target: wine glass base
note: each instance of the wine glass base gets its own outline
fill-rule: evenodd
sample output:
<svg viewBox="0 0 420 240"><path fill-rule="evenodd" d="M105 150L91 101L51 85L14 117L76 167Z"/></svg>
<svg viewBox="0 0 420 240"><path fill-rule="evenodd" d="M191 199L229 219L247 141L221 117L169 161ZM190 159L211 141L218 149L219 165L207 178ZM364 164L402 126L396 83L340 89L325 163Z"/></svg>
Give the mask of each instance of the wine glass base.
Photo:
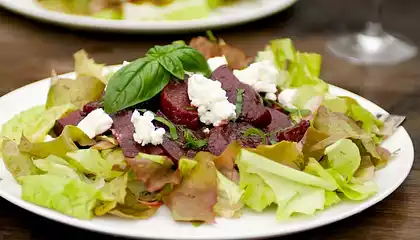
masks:
<svg viewBox="0 0 420 240"><path fill-rule="evenodd" d="M331 40L327 43L327 47L330 52L338 57L343 58L353 63L369 65L389 65L401 63L415 56L418 51L417 47L409 41L401 37L397 37L384 33L377 36L372 36L362 33L350 34L337 37Z"/></svg>

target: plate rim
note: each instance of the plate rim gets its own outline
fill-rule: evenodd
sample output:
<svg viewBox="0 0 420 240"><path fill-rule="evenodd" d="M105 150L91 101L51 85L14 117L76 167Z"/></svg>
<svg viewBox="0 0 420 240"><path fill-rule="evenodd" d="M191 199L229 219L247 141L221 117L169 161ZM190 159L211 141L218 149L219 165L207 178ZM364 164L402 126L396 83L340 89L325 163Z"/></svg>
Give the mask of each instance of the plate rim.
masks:
<svg viewBox="0 0 420 240"><path fill-rule="evenodd" d="M190 32L206 29L218 29L247 23L264 18L285 10L289 8L300 0L282 0L283 4L272 4L277 7L268 6L262 8L262 11L253 11L246 14L238 15L228 15L221 17L213 17L198 19L178 21L144 21L122 20L97 19L92 17L84 16L79 16L51 11L38 7L21 7L17 0L0 0L0 6L15 13L23 16L52 24L63 26L68 28L97 30L109 32L122 32L133 33L137 32L146 33L173 33Z"/></svg>
<svg viewBox="0 0 420 240"><path fill-rule="evenodd" d="M313 223L306 224L305 226L283 232L269 232L261 234L250 234L242 237L228 236L207 239L250 239L272 237L289 235L317 228L337 222L357 214L373 206L382 201L400 187L410 173L415 159L413 142L409 134L403 126L398 128L405 136L410 143L407 147L407 151L410 161L405 172L401 175L391 188L387 188L380 194L379 192L370 198L357 204L350 210L345 212L344 214L334 215L326 219ZM14 205L23 209L29 212L50 220L81 229L108 235L117 236L135 239L141 239L145 238L152 239L177 239L176 236L172 237L167 237L148 235L141 236L128 233L109 231L102 226L93 224L89 221L76 219L65 215L50 209L44 208L25 201L21 198L13 195L2 189L0 181L0 197L1 197ZM379 109L384 113L388 113L383 108L371 101L348 90L329 84L330 92L338 91L356 99L362 99L368 104L374 106ZM50 80L50 78L46 78L23 86L12 91L0 97L0 104L5 97L15 94L23 89L30 88ZM69 77L75 74L73 72L62 74L58 77ZM182 239L204 239L201 237L190 236Z"/></svg>

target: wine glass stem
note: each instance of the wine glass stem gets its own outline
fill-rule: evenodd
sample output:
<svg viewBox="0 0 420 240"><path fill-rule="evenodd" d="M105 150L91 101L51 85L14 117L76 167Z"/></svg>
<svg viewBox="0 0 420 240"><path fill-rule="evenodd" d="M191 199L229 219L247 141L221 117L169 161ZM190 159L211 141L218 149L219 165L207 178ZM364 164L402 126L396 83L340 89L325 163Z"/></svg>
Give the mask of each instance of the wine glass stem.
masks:
<svg viewBox="0 0 420 240"><path fill-rule="evenodd" d="M373 11L371 20L367 22L365 27L364 34L370 36L380 36L384 34L384 31L381 22L383 0L373 0Z"/></svg>

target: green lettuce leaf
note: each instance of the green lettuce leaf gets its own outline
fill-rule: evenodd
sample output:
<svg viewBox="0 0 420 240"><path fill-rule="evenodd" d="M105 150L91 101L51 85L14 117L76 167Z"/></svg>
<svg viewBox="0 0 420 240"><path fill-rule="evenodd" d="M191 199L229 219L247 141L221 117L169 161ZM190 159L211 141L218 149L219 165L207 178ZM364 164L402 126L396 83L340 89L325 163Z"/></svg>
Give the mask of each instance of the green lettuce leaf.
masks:
<svg viewBox="0 0 420 240"><path fill-rule="evenodd" d="M57 119L59 119L67 113L74 111L77 108L71 104L65 104L58 106L52 107L48 109L40 116L35 120L31 122L27 122L23 130L23 136L32 142L44 142L45 137L48 133L53 127Z"/></svg>
<svg viewBox="0 0 420 240"><path fill-rule="evenodd" d="M45 111L45 106L37 106L31 108L16 115L8 121L2 125L1 130L1 139L6 138L15 142L19 145L25 127L32 123L37 121L41 117Z"/></svg>
<svg viewBox="0 0 420 240"><path fill-rule="evenodd" d="M329 168L330 168L344 177L349 182L358 168L359 168L361 160L359 149L355 143L348 139L342 139L329 146L325 149L325 153L327 156L327 161Z"/></svg>
<svg viewBox="0 0 420 240"><path fill-rule="evenodd" d="M69 125L64 128L64 129L60 136L50 141L46 142L32 143L23 137L19 145L19 150L30 154L38 158L45 158L51 155L55 155L61 157L65 157L68 152L76 151L79 149L75 142L82 146L94 145L95 141L91 139L82 131L78 127Z"/></svg>
<svg viewBox="0 0 420 240"><path fill-rule="evenodd" d="M107 84L107 80L104 76L103 74L104 64L99 64L95 62L91 57L90 59L88 55L84 50L80 50L73 55L75 64L75 71L78 75L79 76L83 76L92 77L100 80L105 84Z"/></svg>
<svg viewBox="0 0 420 240"><path fill-rule="evenodd" d="M13 176L16 179L23 176L34 175L41 173L34 164L32 158L30 154L20 152L17 145L15 141L5 138L4 138L2 142L2 155L3 161L7 169Z"/></svg>
<svg viewBox="0 0 420 240"><path fill-rule="evenodd" d="M77 172L78 171L65 160L59 157L52 155L51 155L44 159L37 159L33 161L36 167L48 174L67 178L83 180L84 178L81 173Z"/></svg>
<svg viewBox="0 0 420 240"><path fill-rule="evenodd" d="M93 216L93 210L97 202L98 190L93 186L82 181L70 178L53 175L34 175L21 177L18 179L22 184L22 199L29 202L58 211L67 215L82 219L91 219Z"/></svg>
<svg viewBox="0 0 420 240"><path fill-rule="evenodd" d="M244 205L241 200L242 194L243 196L244 191L240 189L240 187L233 182L227 178L221 173L217 170L218 189L217 202L213 208L217 215L228 218L240 217L240 210Z"/></svg>
<svg viewBox="0 0 420 240"><path fill-rule="evenodd" d="M121 175L121 172L113 171L112 168L113 166L109 162L102 158L102 157L98 150L92 149L82 149L74 151L66 153L66 157L70 164L75 167L81 172L85 174L94 175L98 177L102 177L106 179L112 179Z"/></svg>
<svg viewBox="0 0 420 240"><path fill-rule="evenodd" d="M113 166L117 165L118 166L125 165L125 157L121 148L116 148L108 151L106 150L101 151L101 155L107 162Z"/></svg>
<svg viewBox="0 0 420 240"><path fill-rule="evenodd" d="M241 166L239 164L240 184L240 188L244 190L242 198L243 202L244 200L245 205L257 212L261 212L267 207L271 205L276 199L274 193L268 185L264 181L262 178L254 174L249 173L244 170L241 170Z"/></svg>
<svg viewBox="0 0 420 240"><path fill-rule="evenodd" d="M100 195L99 199L103 201L111 202L115 202L120 204L124 204L125 203L126 191L128 179L128 175L124 173L124 175L118 177L109 182L106 182L104 186L100 189Z"/></svg>
<svg viewBox="0 0 420 240"><path fill-rule="evenodd" d="M99 100L105 88L105 84L100 80L94 77L88 76L84 76L80 75L75 79L68 79L60 78L60 79L53 77L51 79L51 85L47 97L46 107L49 108L66 104L72 104L78 108L82 108L86 104L90 102Z"/></svg>
<svg viewBox="0 0 420 240"><path fill-rule="evenodd" d="M340 197L338 196L336 192L330 191L325 191L325 200L324 207L326 208L338 203L341 201Z"/></svg>
<svg viewBox="0 0 420 240"><path fill-rule="evenodd" d="M199 152L194 158L197 162L197 164L190 174L183 179L180 185L176 186L170 194L164 200L171 211L173 219L177 221L201 221L209 223L214 222L215 217L215 213L212 209L217 202L217 194L218 190L217 181L217 171L213 162L214 156L207 152Z"/></svg>
<svg viewBox="0 0 420 240"><path fill-rule="evenodd" d="M344 194L348 199L359 201L364 200L373 195L377 192L377 185L372 181L366 181L362 183L351 183L353 182L348 183L343 176L331 169L326 170L333 176L336 181L338 185L338 190Z"/></svg>
<svg viewBox="0 0 420 240"><path fill-rule="evenodd" d="M124 218L133 219L145 219L149 218L155 214L158 209L158 207L146 205L138 201L136 197L131 191L127 190L126 196L125 197L124 204L118 204L112 209L108 211L110 214ZM107 209L111 209L114 205L112 201L110 204L108 203Z"/></svg>
<svg viewBox="0 0 420 240"><path fill-rule="evenodd" d="M271 173L283 178L302 184L327 189L325 190L333 191L337 188L336 185L321 178L298 170L289 167L271 160L265 157L247 150L242 149L239 156L237 158L236 162L240 168L240 171L245 171L251 173L255 170L250 171L250 169L258 169L266 172Z"/></svg>
<svg viewBox="0 0 420 240"><path fill-rule="evenodd" d="M377 148L375 143L371 136L358 126L356 122L352 119L346 116L342 113L331 112L330 110L323 106L321 106L318 111L317 116L314 120L313 125L318 131L325 133L330 136L312 147L313 150L317 150L321 149L326 146L330 145L339 140L349 138L360 141L360 145L359 147L361 154L365 151L371 155L374 160L379 162L381 158L378 153L376 148Z"/></svg>
<svg viewBox="0 0 420 240"><path fill-rule="evenodd" d="M22 112L16 115L11 119L2 125L1 133L0 134L1 138L0 139L7 138L19 144L22 136L24 136L31 141L36 142L44 142L45 137L52 128L56 120L60 118L65 114L76 109L73 105L66 104L66 105L59 106L46 110L44 105L34 107L28 110Z"/></svg>
<svg viewBox="0 0 420 240"><path fill-rule="evenodd" d="M254 152L271 160L297 170L302 170L304 166L304 159L301 151L298 150L297 144L298 143L294 142L283 141L273 145L260 145L254 150L250 149L250 151Z"/></svg>
<svg viewBox="0 0 420 240"><path fill-rule="evenodd" d="M180 171L181 177L184 177L190 174L193 169L194 169L197 164L198 163L194 160L183 157L179 160L178 165L178 167Z"/></svg>

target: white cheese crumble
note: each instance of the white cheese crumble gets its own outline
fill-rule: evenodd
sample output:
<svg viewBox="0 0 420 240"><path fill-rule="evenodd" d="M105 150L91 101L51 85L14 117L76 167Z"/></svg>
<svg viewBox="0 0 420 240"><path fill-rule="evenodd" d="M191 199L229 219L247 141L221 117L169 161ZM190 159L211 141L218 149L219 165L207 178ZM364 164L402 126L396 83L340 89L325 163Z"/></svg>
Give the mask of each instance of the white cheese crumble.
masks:
<svg viewBox="0 0 420 240"><path fill-rule="evenodd" d="M297 93L297 89L285 89L281 91L278 96L278 102L285 107L292 109L294 109L296 108L293 104L294 99Z"/></svg>
<svg viewBox="0 0 420 240"><path fill-rule="evenodd" d="M219 126L227 123L231 120L236 118L236 111L235 113L236 106L227 100L226 91L221 87L221 83L218 81L214 81L205 77L201 74L193 74L188 80L188 95L192 105L198 108L198 113L201 122L208 125L213 124L213 126Z"/></svg>
<svg viewBox="0 0 420 240"><path fill-rule="evenodd" d="M229 64L228 63L227 60L225 56L217 56L219 57L214 57L207 60L207 62L211 71L215 71L218 67Z"/></svg>
<svg viewBox="0 0 420 240"><path fill-rule="evenodd" d="M154 145L158 145L163 143L163 137L165 133L165 128L157 128L153 125L154 115L151 111L147 111L142 115L136 110L132 113L131 121L133 124L135 129L135 133L133 135L134 140L142 146L144 146L150 143Z"/></svg>
<svg viewBox="0 0 420 240"><path fill-rule="evenodd" d="M275 101L276 99L275 93L277 92L277 88L276 88L280 75L275 65L271 61L265 60L266 61L256 62L252 64L246 68L242 70L234 70L234 74L241 82L252 86L255 91L259 92L266 93L266 97L267 99Z"/></svg>
<svg viewBox="0 0 420 240"><path fill-rule="evenodd" d="M105 132L110 129L113 123L112 119L109 115L105 113L103 109L99 108L89 113L77 126L80 129L90 138L92 139L96 136Z"/></svg>
<svg viewBox="0 0 420 240"><path fill-rule="evenodd" d="M210 132L209 128L204 128L203 131L203 133L207 134L211 133Z"/></svg>

